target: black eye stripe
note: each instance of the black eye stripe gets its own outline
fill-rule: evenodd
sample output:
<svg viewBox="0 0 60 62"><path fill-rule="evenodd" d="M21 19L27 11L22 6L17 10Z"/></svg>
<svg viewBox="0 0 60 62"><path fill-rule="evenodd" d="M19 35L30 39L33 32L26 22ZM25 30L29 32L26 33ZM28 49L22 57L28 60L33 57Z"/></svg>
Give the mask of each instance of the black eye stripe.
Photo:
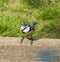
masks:
<svg viewBox="0 0 60 62"><path fill-rule="evenodd" d="M28 27L25 27L22 31L21 29L22 33L26 33L24 32L23 31ZM32 26L28 25L30 27L29 32L31 31L31 27Z"/></svg>
<svg viewBox="0 0 60 62"><path fill-rule="evenodd" d="M24 33L23 30L27 29L25 27L22 31L22 33Z"/></svg>
<svg viewBox="0 0 60 62"><path fill-rule="evenodd" d="M22 31L26 29L25 27Z"/></svg>

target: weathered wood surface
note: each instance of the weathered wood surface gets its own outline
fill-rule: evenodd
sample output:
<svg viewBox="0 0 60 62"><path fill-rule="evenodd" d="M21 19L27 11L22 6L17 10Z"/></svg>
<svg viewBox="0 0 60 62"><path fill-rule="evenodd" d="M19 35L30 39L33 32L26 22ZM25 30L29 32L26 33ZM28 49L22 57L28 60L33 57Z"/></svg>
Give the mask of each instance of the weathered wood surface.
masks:
<svg viewBox="0 0 60 62"><path fill-rule="evenodd" d="M25 39L23 43L21 44L20 40L22 39L18 37L17 38L13 37L0 37L0 62L60 62L60 39L38 39L34 40L33 44L31 45L29 40Z"/></svg>

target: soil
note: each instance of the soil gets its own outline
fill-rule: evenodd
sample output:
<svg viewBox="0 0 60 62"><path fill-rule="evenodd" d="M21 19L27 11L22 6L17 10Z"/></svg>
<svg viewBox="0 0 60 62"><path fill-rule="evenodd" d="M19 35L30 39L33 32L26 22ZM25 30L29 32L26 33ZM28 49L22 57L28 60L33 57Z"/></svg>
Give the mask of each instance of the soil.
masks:
<svg viewBox="0 0 60 62"><path fill-rule="evenodd" d="M0 62L44 62L44 61L40 59L37 55L37 52L41 51L41 52L45 51L43 52L56 50L57 51L57 55L53 57L48 58L51 59L55 62L60 62L60 39L43 39L45 38L40 39L36 39L34 40L32 45L29 43L31 43L30 40L26 39L24 39L24 41L21 45L21 38L17 37L0 37ZM56 52L52 53L55 55L54 53ZM49 62L48 60L47 62ZM46 61L45 60L45 62L46 62ZM51 62L51 61L50 60L50 62Z"/></svg>

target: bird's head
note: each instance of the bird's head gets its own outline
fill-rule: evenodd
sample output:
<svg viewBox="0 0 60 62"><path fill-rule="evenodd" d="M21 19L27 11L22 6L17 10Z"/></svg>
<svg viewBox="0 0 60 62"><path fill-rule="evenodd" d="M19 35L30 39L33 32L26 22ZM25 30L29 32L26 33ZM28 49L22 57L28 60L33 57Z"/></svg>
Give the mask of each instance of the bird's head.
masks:
<svg viewBox="0 0 60 62"><path fill-rule="evenodd" d="M21 25L20 31L21 29L22 33L28 33L30 30L30 25L28 24L25 24Z"/></svg>

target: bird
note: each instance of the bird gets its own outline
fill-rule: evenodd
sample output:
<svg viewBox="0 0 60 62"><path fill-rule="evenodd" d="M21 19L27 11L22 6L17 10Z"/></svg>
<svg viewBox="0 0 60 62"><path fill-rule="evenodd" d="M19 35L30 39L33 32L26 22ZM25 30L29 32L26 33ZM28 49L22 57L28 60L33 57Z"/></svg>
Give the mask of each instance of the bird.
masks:
<svg viewBox="0 0 60 62"><path fill-rule="evenodd" d="M20 28L22 35L21 43L23 43L24 38L26 38L30 40L31 40L31 46L33 43L33 35L35 31L35 24L36 26L37 22L32 22L31 24L27 24L27 23L22 24Z"/></svg>

